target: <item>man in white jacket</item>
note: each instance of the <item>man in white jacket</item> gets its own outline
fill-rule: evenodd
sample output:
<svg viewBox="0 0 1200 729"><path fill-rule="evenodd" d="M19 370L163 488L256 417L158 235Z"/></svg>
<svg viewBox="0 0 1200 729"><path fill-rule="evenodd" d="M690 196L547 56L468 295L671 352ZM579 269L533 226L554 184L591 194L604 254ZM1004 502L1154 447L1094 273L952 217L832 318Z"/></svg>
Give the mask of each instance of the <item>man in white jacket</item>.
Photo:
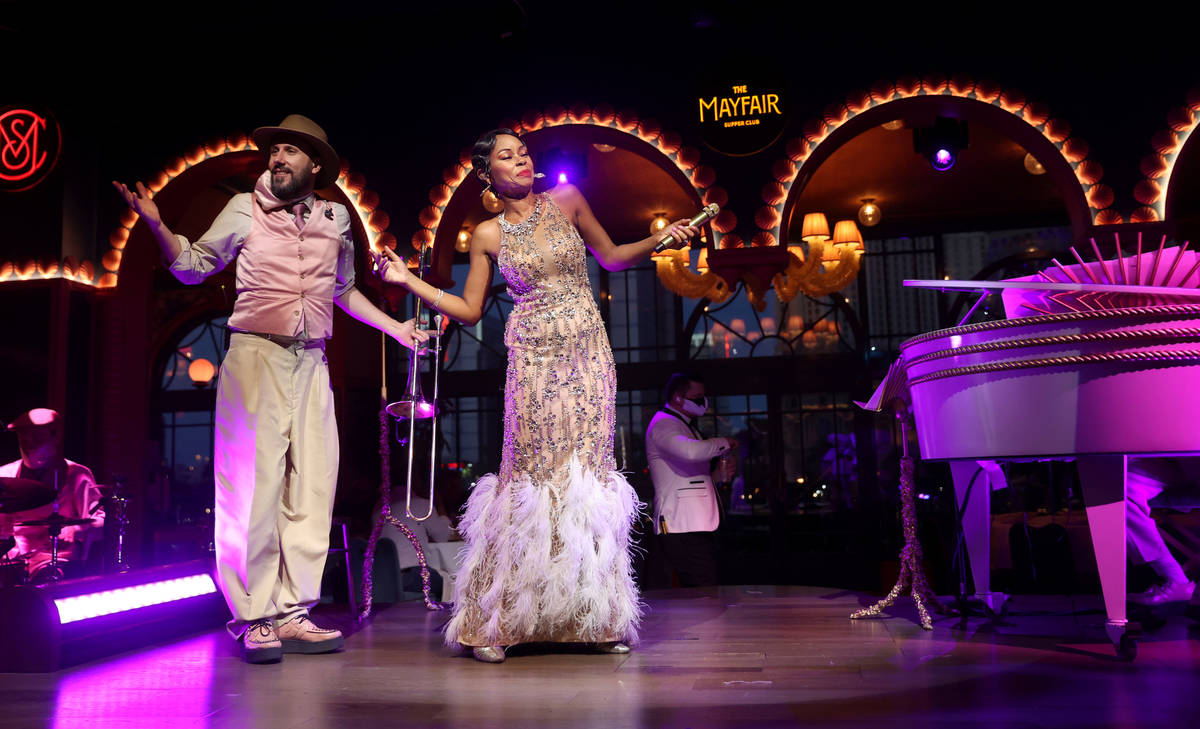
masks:
<svg viewBox="0 0 1200 729"><path fill-rule="evenodd" d="M667 399L662 409L651 418L646 434L646 450L649 469L654 486L654 522L668 564L673 567L685 587L717 584L714 532L720 523L720 512L710 470L710 460L733 450L737 445L736 439L723 437L703 438L696 426L696 419L708 410L704 383L693 375L677 373L669 378L666 389Z"/></svg>

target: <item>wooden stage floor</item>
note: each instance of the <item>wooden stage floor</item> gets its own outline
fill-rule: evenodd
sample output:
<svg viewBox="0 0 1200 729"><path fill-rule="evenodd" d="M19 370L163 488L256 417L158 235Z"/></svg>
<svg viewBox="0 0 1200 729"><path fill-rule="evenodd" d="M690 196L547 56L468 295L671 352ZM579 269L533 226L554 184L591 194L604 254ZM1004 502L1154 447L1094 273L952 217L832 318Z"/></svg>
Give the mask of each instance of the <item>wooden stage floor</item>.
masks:
<svg viewBox="0 0 1200 729"><path fill-rule="evenodd" d="M908 598L886 618L850 621L847 614L875 599L864 594L819 588L767 586L649 592L643 644L626 657L541 647L515 648L506 664L488 665L442 647L439 629L447 614L427 612L419 602L380 607L370 622L349 636L345 652L324 656L288 655L280 665L253 666L242 663L232 642L220 630L51 674L0 674L0 728L233 727L239 728L504 727L903 727L1176 727L1193 722L1200 677L1200 637L1182 614L1143 636L1135 663L1118 662L1102 633L1098 597L1018 597L1004 621L939 619L932 633L920 630ZM318 616L345 627L349 616L328 608Z"/></svg>

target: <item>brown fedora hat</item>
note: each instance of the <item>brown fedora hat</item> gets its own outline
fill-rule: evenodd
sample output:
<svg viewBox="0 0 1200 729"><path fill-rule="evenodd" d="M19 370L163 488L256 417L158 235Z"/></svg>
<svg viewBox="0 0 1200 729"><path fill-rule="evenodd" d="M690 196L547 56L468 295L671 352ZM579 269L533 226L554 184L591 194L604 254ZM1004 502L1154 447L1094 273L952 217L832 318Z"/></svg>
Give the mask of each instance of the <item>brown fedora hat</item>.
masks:
<svg viewBox="0 0 1200 729"><path fill-rule="evenodd" d="M316 156L315 160L321 167L314 182L315 188L327 187L335 182L340 172L340 158L334 149L329 145L326 134L322 128L309 118L298 114L290 114L278 126L257 128L252 134L252 138L259 149L265 153L269 151L273 138L279 135L298 137L309 144Z"/></svg>

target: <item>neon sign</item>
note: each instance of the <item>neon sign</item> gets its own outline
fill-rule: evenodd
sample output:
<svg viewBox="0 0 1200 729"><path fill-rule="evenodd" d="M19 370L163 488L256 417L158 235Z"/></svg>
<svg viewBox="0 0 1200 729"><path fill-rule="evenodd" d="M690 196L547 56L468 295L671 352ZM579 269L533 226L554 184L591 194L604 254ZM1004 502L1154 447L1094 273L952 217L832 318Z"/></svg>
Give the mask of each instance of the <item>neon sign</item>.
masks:
<svg viewBox="0 0 1200 729"><path fill-rule="evenodd" d="M778 139L786 123L782 93L769 83L753 85L739 81L735 83L716 83L707 85L696 97L697 120L703 141L717 151L730 156L746 156L762 150Z"/></svg>
<svg viewBox="0 0 1200 729"><path fill-rule="evenodd" d="M710 112L709 120L718 121L728 117L740 117L723 123L723 127L742 126L753 126L760 123L760 117L764 114L782 114L779 108L779 93L747 94L747 85L733 85L732 90L736 96L703 98L699 98L699 122L705 123L705 110Z"/></svg>
<svg viewBox="0 0 1200 729"><path fill-rule="evenodd" d="M55 167L61 146L61 139L58 124L52 115L30 107L10 106L0 109L0 189L13 192L27 190L41 183Z"/></svg>

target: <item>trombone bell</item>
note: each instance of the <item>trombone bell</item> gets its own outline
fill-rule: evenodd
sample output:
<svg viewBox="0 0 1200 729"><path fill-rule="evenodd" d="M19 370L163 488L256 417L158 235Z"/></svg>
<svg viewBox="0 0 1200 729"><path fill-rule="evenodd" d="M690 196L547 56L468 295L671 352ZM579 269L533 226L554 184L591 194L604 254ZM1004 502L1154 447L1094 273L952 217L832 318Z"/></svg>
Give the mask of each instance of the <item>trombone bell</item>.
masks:
<svg viewBox="0 0 1200 729"><path fill-rule="evenodd" d="M423 419L436 417L437 409L434 403L423 400L402 400L388 404L385 410L391 416L398 419Z"/></svg>

